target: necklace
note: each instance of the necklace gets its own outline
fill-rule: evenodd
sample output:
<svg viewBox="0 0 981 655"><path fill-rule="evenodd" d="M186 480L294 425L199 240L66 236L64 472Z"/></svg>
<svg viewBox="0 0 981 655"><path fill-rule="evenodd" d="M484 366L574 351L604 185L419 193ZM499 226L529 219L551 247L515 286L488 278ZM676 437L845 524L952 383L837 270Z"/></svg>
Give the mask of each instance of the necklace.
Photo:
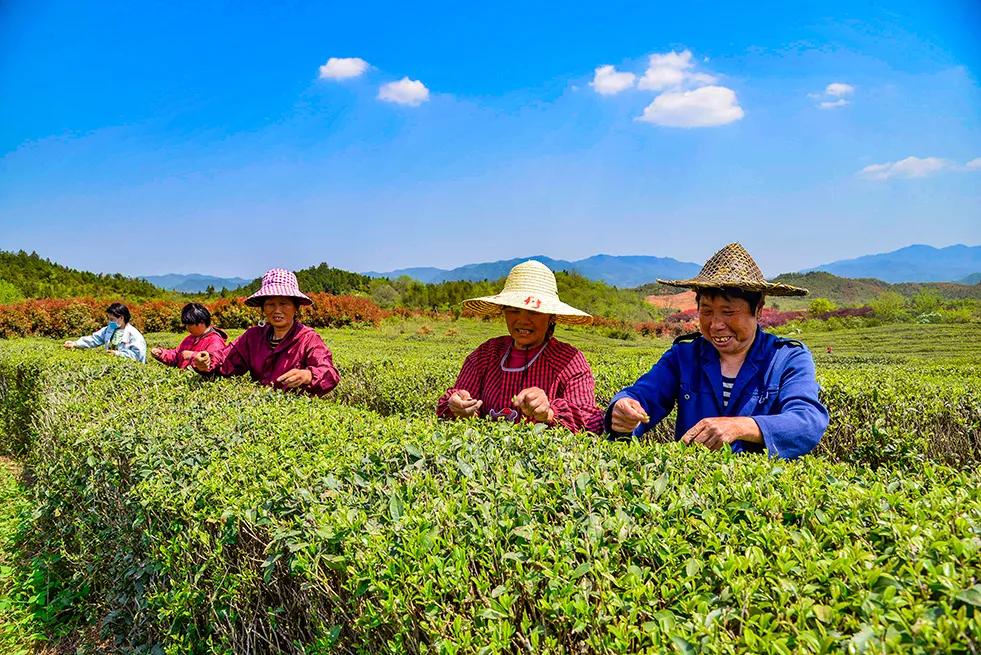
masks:
<svg viewBox="0 0 981 655"><path fill-rule="evenodd" d="M521 367L514 368L510 368L506 366L513 347L513 342L509 345L507 350L501 360L500 365L501 370L506 373L519 372L525 372L534 364L544 351L548 342L546 341L536 354Z"/></svg>

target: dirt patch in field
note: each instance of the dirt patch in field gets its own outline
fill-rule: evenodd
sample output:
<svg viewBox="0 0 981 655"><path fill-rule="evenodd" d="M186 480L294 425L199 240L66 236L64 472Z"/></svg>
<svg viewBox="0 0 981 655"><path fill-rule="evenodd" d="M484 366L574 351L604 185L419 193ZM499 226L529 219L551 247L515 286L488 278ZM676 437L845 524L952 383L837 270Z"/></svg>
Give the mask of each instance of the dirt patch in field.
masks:
<svg viewBox="0 0 981 655"><path fill-rule="evenodd" d="M668 295L650 295L645 298L646 302L660 308L675 309L679 311L691 310L696 308L695 295L695 291L685 291L680 293Z"/></svg>

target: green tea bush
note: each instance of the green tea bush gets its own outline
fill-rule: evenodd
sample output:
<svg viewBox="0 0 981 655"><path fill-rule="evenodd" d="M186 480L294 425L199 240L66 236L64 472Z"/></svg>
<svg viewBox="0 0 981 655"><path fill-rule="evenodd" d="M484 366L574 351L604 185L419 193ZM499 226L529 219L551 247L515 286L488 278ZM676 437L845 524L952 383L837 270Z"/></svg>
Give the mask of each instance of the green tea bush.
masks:
<svg viewBox="0 0 981 655"><path fill-rule="evenodd" d="M123 650L174 653L281 652L553 653L700 652L976 652L981 645L981 489L979 474L922 461L917 471L834 463L820 456L787 462L659 443L618 442L529 426L377 414L369 408L277 393L236 379L207 382L191 374L14 341L0 345L0 379L5 380L3 443L15 440L34 481L34 550L48 556L48 574L64 603L52 620L95 624Z"/></svg>

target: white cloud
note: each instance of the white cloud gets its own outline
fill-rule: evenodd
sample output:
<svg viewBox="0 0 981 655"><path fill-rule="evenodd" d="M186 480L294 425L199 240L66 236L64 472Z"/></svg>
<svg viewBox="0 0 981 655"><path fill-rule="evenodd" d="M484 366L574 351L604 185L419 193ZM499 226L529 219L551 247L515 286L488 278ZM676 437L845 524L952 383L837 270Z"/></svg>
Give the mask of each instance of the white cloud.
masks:
<svg viewBox="0 0 981 655"><path fill-rule="evenodd" d="M613 95L632 87L634 85L636 77L633 73L625 72L617 72L614 66L610 65L596 67L593 80L590 84L596 92L602 95Z"/></svg>
<svg viewBox="0 0 981 655"><path fill-rule="evenodd" d="M654 54L650 55L648 67L643 76L638 83L638 88L646 90L653 90L658 91L682 85L686 78L686 71L693 67L691 50L679 52L672 51L668 53Z"/></svg>
<svg viewBox="0 0 981 655"><path fill-rule="evenodd" d="M360 58L341 58L331 57L325 64L319 67L319 79L346 79L360 76L367 70L369 66L367 62Z"/></svg>
<svg viewBox="0 0 981 655"><path fill-rule="evenodd" d="M911 178L924 177L951 168L951 162L941 158L931 157L922 158L911 156L901 160L880 164L875 164L867 166L860 171L859 175L868 179L880 181L896 177Z"/></svg>
<svg viewBox="0 0 981 655"><path fill-rule="evenodd" d="M415 80L411 80L407 77L403 77L401 80L384 84L379 88L378 98L384 101L411 106L417 106L429 100L429 90L421 81Z"/></svg>
<svg viewBox="0 0 981 655"><path fill-rule="evenodd" d="M825 90L825 94L836 97L841 97L853 94L854 92L854 86L845 83L835 82L827 85Z"/></svg>
<svg viewBox="0 0 981 655"><path fill-rule="evenodd" d="M972 159L965 164L965 168L970 171L981 170L981 157Z"/></svg>
<svg viewBox="0 0 981 655"><path fill-rule="evenodd" d="M820 109L832 109L849 105L849 101L843 98L838 99L833 101L823 101L818 105Z"/></svg>
<svg viewBox="0 0 981 655"><path fill-rule="evenodd" d="M707 86L690 91L675 91L662 93L648 106L637 120L670 127L708 127L722 125L741 119L744 113L737 100L735 92L727 87L715 86Z"/></svg>

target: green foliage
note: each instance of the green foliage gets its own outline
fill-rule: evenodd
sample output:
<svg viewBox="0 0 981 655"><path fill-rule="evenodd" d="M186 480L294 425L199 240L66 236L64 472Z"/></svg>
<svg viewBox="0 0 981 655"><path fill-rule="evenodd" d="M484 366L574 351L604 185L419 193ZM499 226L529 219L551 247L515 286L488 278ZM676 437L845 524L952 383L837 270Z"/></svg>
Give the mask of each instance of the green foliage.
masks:
<svg viewBox="0 0 981 655"><path fill-rule="evenodd" d="M888 291L881 294L870 302L870 304L876 317L887 322L900 320L904 318L908 315L905 307L905 299L898 292Z"/></svg>
<svg viewBox="0 0 981 655"><path fill-rule="evenodd" d="M327 333L344 377L335 397L314 399L273 392L240 379L208 382L185 372L66 351L37 339L0 342L0 398L3 444L15 437L33 479L27 544L47 579L48 616L59 625L92 622L127 650L158 647L168 652L448 653L573 652L976 652L981 646L981 477L976 466L945 466L939 432L977 437L979 424L978 338L969 326L922 326L915 340L910 326L813 337L821 379L834 420L819 455L788 462L653 442L616 442L532 426L432 419L435 396L475 344L503 329L499 324L459 320L450 332L431 322L425 334L413 324ZM669 341L616 341L586 330L560 328L560 336L585 350L604 396L649 367Z"/></svg>
<svg viewBox="0 0 981 655"><path fill-rule="evenodd" d="M10 283L26 298L66 298L84 296L107 298L145 299L171 295L142 279L128 278L118 274L98 274L80 271L63 266L42 258L35 253L0 251L0 278Z"/></svg>
<svg viewBox="0 0 981 655"><path fill-rule="evenodd" d="M819 316L833 311L837 309L837 305L829 299L821 297L813 298L808 307L808 313L812 316Z"/></svg>
<svg viewBox="0 0 981 655"><path fill-rule="evenodd" d="M30 522L31 506L27 492L18 481L18 468L10 461L0 457L0 652L11 655L27 655L34 652L34 645L44 640L37 621L31 609L44 605L37 602L38 598L30 577L24 575L24 570L30 567L23 567L25 556L19 549L19 542L23 537L24 529Z"/></svg>
<svg viewBox="0 0 981 655"><path fill-rule="evenodd" d="M0 279L0 305L8 304L22 300L24 297L20 290L13 284L3 279Z"/></svg>

